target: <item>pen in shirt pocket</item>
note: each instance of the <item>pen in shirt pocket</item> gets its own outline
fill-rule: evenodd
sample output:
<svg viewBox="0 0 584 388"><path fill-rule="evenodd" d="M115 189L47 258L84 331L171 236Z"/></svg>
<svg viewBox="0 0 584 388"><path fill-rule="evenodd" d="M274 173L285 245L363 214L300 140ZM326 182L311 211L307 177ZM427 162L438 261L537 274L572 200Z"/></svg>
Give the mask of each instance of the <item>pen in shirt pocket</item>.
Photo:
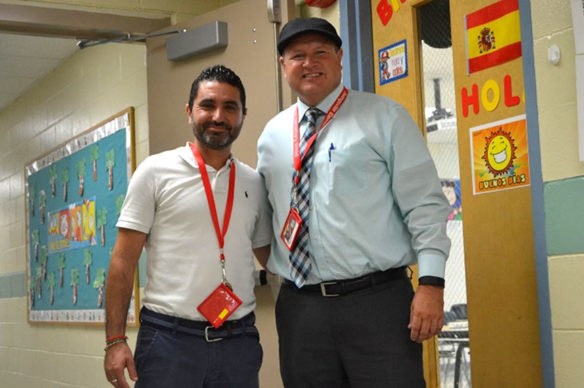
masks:
<svg viewBox="0 0 584 388"><path fill-rule="evenodd" d="M329 162L331 162L331 159L332 151L335 150L334 144L332 142L331 144L328 152Z"/></svg>

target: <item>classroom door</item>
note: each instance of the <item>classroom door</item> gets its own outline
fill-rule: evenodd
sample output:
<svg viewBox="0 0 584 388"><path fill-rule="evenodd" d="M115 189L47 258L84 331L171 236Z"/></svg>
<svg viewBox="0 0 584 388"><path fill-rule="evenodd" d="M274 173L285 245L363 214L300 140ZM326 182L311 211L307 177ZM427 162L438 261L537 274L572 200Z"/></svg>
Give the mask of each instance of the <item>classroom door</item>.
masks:
<svg viewBox="0 0 584 388"><path fill-rule="evenodd" d="M520 386L541 387L541 376L534 251L525 112L517 0L470 0L465 2L442 0L371 0L375 93L395 99L406 107L426 137L447 194L451 195L452 215L448 231L454 244L446 271L445 315L453 324L446 326L442 336L424 343L425 374L428 387L449 386ZM454 368L447 362L446 357L454 357Z"/></svg>

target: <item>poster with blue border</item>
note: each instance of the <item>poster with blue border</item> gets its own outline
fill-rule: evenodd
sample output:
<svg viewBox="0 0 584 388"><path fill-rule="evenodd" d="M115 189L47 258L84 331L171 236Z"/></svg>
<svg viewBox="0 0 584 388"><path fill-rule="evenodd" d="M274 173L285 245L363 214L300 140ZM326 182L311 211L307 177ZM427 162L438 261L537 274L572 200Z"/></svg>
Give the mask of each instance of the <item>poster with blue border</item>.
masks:
<svg viewBox="0 0 584 388"><path fill-rule="evenodd" d="M408 74L407 49L407 45L406 40L403 40L378 50L379 81L381 85L388 83L407 76Z"/></svg>
<svg viewBox="0 0 584 388"><path fill-rule="evenodd" d="M28 322L73 323L105 323L105 283L117 231L116 224L134 166L133 131L133 109L129 108L79 135L40 158L25 165L27 238ZM137 287L136 283L128 315L128 325L136 325Z"/></svg>

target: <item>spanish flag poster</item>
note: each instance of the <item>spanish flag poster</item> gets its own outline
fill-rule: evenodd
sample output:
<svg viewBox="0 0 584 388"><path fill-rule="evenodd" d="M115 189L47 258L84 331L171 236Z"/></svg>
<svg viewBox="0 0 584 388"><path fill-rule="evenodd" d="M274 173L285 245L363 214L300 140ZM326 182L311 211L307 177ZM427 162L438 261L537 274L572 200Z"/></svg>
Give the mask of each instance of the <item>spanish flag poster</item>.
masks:
<svg viewBox="0 0 584 388"><path fill-rule="evenodd" d="M468 66L467 70L469 74L495 66L521 57L521 38L518 0L501 0L465 16L465 20Z"/></svg>

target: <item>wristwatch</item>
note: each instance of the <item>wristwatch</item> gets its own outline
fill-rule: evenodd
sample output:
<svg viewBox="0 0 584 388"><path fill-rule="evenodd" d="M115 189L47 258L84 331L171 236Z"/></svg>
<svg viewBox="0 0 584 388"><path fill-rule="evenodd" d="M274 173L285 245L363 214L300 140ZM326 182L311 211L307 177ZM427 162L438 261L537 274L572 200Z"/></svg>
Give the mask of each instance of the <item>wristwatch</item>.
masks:
<svg viewBox="0 0 584 388"><path fill-rule="evenodd" d="M445 286L445 281L443 278L432 276L423 276L418 279L418 284L421 285L430 285L439 287L444 288Z"/></svg>

